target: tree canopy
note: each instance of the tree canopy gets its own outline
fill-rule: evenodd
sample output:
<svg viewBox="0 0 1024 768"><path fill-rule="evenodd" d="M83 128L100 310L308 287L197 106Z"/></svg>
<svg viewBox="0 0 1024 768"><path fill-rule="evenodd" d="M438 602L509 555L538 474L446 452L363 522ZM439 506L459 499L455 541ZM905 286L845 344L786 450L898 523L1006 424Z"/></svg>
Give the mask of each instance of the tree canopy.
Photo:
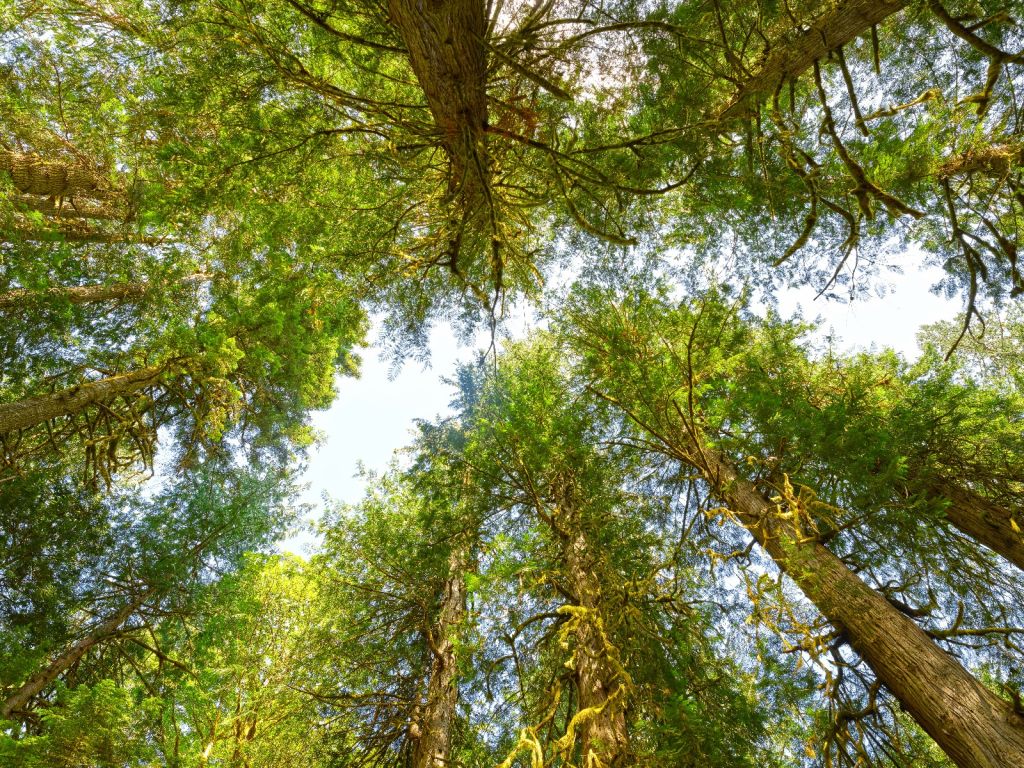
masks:
<svg viewBox="0 0 1024 768"><path fill-rule="evenodd" d="M730 768L1000 768L1024 764L1024 337L1017 233L1024 213L1020 104L1024 9L1000 0L850 0L762 2L590 0L14 0L0 9L0 763L18 767L619 768L671 766ZM317 438L311 416L334 402L339 377L356 375L373 318L394 358L428 354L428 331L439 323L492 336L478 363L453 371L451 411L427 421L385 472L367 472L363 499L322 503L308 557L282 551L307 512L298 479ZM960 316L922 328L916 358L878 345L851 353L775 309L780 290L805 285L833 302L886 291L888 270L906 262L945 270L936 290L963 302ZM515 341L502 334L513 304L535 312L534 328Z"/></svg>

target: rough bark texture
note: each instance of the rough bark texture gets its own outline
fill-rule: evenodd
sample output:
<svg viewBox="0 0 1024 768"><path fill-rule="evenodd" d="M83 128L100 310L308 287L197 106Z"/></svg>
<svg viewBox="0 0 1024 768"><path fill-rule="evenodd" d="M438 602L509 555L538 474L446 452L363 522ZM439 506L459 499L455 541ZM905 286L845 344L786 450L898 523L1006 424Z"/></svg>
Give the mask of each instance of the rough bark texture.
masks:
<svg viewBox="0 0 1024 768"><path fill-rule="evenodd" d="M811 21L791 39L770 49L757 68L741 85L729 104L718 112L717 119L726 120L742 118L752 113L758 100L771 93L781 84L797 77L830 52L847 44L889 17L910 5L909 0L842 0L829 6L815 19Z"/></svg>
<svg viewBox="0 0 1024 768"><path fill-rule="evenodd" d="M0 150L0 170L9 173L15 188L21 193L58 198L68 198L80 193L93 198L104 198L108 190L106 180L92 169L84 166L70 163L46 161L36 156L8 151Z"/></svg>
<svg viewBox="0 0 1024 768"><path fill-rule="evenodd" d="M33 291L26 289L14 289L0 294L0 310L15 309L30 305L39 298L49 298L62 299L71 304L77 305L114 300L131 301L142 299L153 286L145 281L134 283L117 283L109 285L94 285L50 288L43 291ZM199 283L210 279L210 275L201 272L181 278L179 284Z"/></svg>
<svg viewBox="0 0 1024 768"><path fill-rule="evenodd" d="M166 364L160 364L98 380L80 384L65 390L48 395L31 397L15 402L0 405L0 434L33 427L52 419L75 414L94 404L156 384L171 367Z"/></svg>
<svg viewBox="0 0 1024 768"><path fill-rule="evenodd" d="M149 594L145 593L136 599L122 607L119 611L100 623L89 633L72 644L55 658L45 667L32 676L15 691L6 698L0 708L0 719L6 719L26 706L32 698L40 693L86 654L91 648L109 638L143 605Z"/></svg>
<svg viewBox="0 0 1024 768"><path fill-rule="evenodd" d="M600 582L593 570L593 560L584 533L569 521L570 536L565 545L565 562L569 584L581 606L593 620L580 622L575 634L576 646L575 666L579 699L579 710L600 709L600 713L584 721L578 732L581 748L581 765L588 766L594 764L590 753L604 766L616 766L621 764L629 749L628 730L622 701L607 702L616 687L616 674L609 660L605 640L601 637L595 622L600 619L602 626L606 625L602 606Z"/></svg>
<svg viewBox="0 0 1024 768"><path fill-rule="evenodd" d="M452 163L450 192L467 185L472 187L485 178L487 163L483 148L483 138L487 123L486 68L486 16L484 0L388 0L388 6L391 22L397 30L407 50L412 68L423 91L437 130Z"/></svg>
<svg viewBox="0 0 1024 768"><path fill-rule="evenodd" d="M451 741L458 697L455 650L455 633L464 616L466 603L465 576L467 557L464 551L456 551L451 554L449 575L445 583L439 614L429 637L432 654L432 660L426 700L418 723L419 735L413 750L412 768L447 768L450 764Z"/></svg>
<svg viewBox="0 0 1024 768"><path fill-rule="evenodd" d="M1014 530L1011 524L1013 518L1009 510L951 482L943 481L935 486L934 491L938 496L948 499L950 503L945 512L947 518L957 529L1000 555L1024 571L1024 534ZM1017 527L1024 531L1024 520Z"/></svg>
<svg viewBox="0 0 1024 768"><path fill-rule="evenodd" d="M986 689L951 656L943 651L920 628L863 581L813 537L804 536L798 520L766 499L753 484L743 479L726 459L705 447L699 469L754 537L829 621L846 632L852 646L863 656L880 680L910 714L960 768L1003 768L1024 764L1024 720L1009 705Z"/></svg>

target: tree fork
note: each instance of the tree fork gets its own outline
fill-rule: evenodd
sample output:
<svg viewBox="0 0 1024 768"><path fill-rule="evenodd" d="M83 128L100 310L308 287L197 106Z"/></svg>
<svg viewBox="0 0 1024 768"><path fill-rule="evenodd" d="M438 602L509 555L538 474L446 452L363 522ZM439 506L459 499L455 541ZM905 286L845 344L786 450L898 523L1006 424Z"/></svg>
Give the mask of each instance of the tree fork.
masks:
<svg viewBox="0 0 1024 768"><path fill-rule="evenodd" d="M805 536L793 516L799 511L790 509L784 518L776 505L770 502L724 458L711 449L688 441L687 462L703 473L719 497L729 505L744 526L827 619L846 633L854 649L865 659L878 678L936 743L961 768L1001 768L1011 765L1024 765L1024 717L978 682L959 662L945 652L918 626L862 580L814 537Z"/></svg>

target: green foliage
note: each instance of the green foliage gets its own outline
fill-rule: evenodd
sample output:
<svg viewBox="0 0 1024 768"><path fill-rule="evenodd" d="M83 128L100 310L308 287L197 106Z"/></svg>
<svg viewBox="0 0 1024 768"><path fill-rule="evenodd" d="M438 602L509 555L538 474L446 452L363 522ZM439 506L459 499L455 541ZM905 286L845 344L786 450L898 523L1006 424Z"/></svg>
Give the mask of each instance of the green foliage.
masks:
<svg viewBox="0 0 1024 768"><path fill-rule="evenodd" d="M775 566L808 550L829 555L971 669L1001 701L1021 709L1022 576L950 514L965 498L1006 543L1024 529L1023 326L1016 308L985 305L1024 292L1016 236L1021 224L1019 8L993 2L902 4L845 3L435 2L320 0L33 0L0 7L0 407L7 416L149 368L151 380L0 436L0 690L12 713L0 730L0 762L14 766L423 766L427 744L454 766L944 767L948 761L879 681L844 627L830 624ZM332 404L337 375L355 375L371 311L398 357L422 347L433 321L497 328L507 301L537 298L565 264L590 278L553 304L550 327L457 374L453 417L422 425L407 458L369 481L363 501L326 510L311 560L264 554L295 519L293 478L314 438L309 415ZM867 291L894 252L912 246L948 274L940 288L966 297L964 318L923 330L924 354L914 363L888 351L848 354L808 343L809 325L755 312L757 302L731 284L813 283L826 297ZM739 526L703 451L713 451L778 512ZM771 559L753 545L791 515ZM711 269L733 281L684 297ZM444 11L445 39L426 17Z"/></svg>

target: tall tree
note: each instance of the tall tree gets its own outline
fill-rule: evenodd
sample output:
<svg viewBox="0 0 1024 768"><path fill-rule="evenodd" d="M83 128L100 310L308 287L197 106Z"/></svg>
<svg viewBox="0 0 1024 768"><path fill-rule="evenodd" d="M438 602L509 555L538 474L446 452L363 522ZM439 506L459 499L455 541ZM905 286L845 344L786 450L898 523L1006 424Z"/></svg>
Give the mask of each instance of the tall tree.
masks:
<svg viewBox="0 0 1024 768"><path fill-rule="evenodd" d="M618 304L603 303L603 313L573 316L581 330L570 330L597 392L633 421L653 446L702 474L711 491L740 523L867 662L882 683L959 766L993 766L1024 749L1024 721L1011 705L992 693L909 618L824 546L826 535L819 522L834 508L819 500L811 488L795 489L785 474L753 481L744 476L741 462L724 453L716 444L718 430L730 428L719 420L725 413L714 401L735 362L754 338L736 318L736 309L712 298L689 308L673 309L651 297L633 296Z"/></svg>
<svg viewBox="0 0 1024 768"><path fill-rule="evenodd" d="M61 588L76 596L77 604L69 614L81 615L80 626L67 625L64 642L57 633L49 632L4 661L4 691L1 711L5 719L32 720L32 710L60 679L67 683L72 669L80 680L85 677L82 661L94 650L137 632L160 615L190 610L191 599L214 571L231 567L247 548L260 546L279 531L290 515L284 504L287 487L278 471L260 475L231 468L210 466L146 500L136 493L107 498L99 509L107 515L106 524L114 529L108 549L94 554ZM46 508L45 513L57 521L74 510ZM0 617L7 626L17 614ZM40 514L38 507L21 514ZM61 551L48 555L60 559Z"/></svg>

